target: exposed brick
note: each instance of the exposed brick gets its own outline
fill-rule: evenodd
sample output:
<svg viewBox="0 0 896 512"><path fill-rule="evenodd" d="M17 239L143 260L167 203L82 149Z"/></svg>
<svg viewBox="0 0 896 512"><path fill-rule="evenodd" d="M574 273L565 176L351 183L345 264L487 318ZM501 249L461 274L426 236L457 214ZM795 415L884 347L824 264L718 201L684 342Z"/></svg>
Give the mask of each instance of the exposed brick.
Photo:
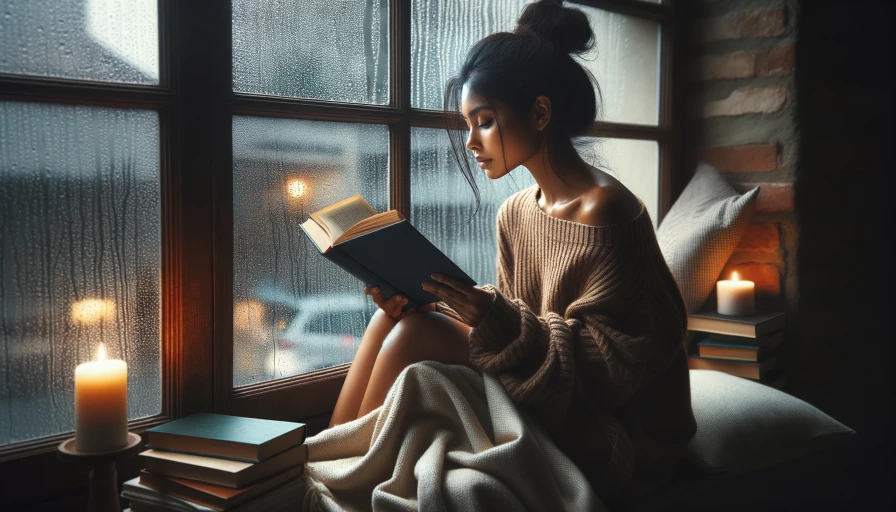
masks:
<svg viewBox="0 0 896 512"><path fill-rule="evenodd" d="M781 292L781 275L778 266L774 264L760 263L737 263L735 264L727 264L720 275L719 279L730 279L735 270L738 274L739 279L752 281L755 282L756 295L779 296Z"/></svg>
<svg viewBox="0 0 896 512"><path fill-rule="evenodd" d="M755 68L756 76L782 76L791 74L795 66L795 50L793 45L775 46L766 52L757 54Z"/></svg>
<svg viewBox="0 0 896 512"><path fill-rule="evenodd" d="M749 10L733 12L725 15L703 18L696 23L691 33L692 39L699 42L705 42L732 39L770 37L776 37L784 34L786 29L784 11L779 9L757 11Z"/></svg>
<svg viewBox="0 0 896 512"><path fill-rule="evenodd" d="M726 116L734 116L752 113L766 114L779 111L788 99L788 90L783 87L772 87L770 88L741 88L734 91L726 98L720 100L710 101L703 104L701 109L695 113L704 118Z"/></svg>
<svg viewBox="0 0 896 512"><path fill-rule="evenodd" d="M777 145L773 144L758 144L754 145L698 148L698 159L710 164L722 172L764 172L776 169L778 165Z"/></svg>
<svg viewBox="0 0 896 512"><path fill-rule="evenodd" d="M737 247L738 251L749 251L765 253L773 253L777 251L780 245L780 231L777 224L769 222L760 222L758 223L752 223L748 225Z"/></svg>
<svg viewBox="0 0 896 512"><path fill-rule="evenodd" d="M734 188L742 193L759 185L760 189L756 202L756 211L767 212L788 212L794 210L794 190L792 184L774 183L734 183Z"/></svg>
<svg viewBox="0 0 896 512"><path fill-rule="evenodd" d="M694 62L691 72L691 79L697 81L703 81L719 79L751 78L755 76L755 68L756 58L754 53L738 52L719 56L709 56L703 57Z"/></svg>
<svg viewBox="0 0 896 512"><path fill-rule="evenodd" d="M794 49L793 45L774 46L768 50L753 52L737 52L721 55L702 57L692 63L689 77L694 81L703 81L721 79L731 79L786 75L792 73L795 62Z"/></svg>

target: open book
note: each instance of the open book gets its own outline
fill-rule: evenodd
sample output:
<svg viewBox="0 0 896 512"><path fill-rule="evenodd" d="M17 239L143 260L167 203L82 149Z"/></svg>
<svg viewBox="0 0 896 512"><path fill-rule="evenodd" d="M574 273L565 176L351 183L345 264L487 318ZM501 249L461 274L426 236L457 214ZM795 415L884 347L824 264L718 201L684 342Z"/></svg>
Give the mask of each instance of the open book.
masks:
<svg viewBox="0 0 896 512"><path fill-rule="evenodd" d="M378 213L358 194L310 214L310 219L301 224L302 230L317 247L322 255L368 285L379 287L385 299L398 292L409 298L405 309L439 301L437 296L423 290L421 286L424 281L431 280L431 273L441 273L472 285L476 283L407 221L400 213L394 210Z"/></svg>

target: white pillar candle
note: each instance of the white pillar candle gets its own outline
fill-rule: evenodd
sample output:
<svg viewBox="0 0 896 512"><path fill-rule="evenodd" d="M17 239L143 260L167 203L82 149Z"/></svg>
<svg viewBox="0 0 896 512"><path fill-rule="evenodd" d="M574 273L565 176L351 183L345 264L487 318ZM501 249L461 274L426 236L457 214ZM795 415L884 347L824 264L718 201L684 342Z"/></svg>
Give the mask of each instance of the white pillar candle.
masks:
<svg viewBox="0 0 896 512"><path fill-rule="evenodd" d="M722 280L717 282L717 309L718 313L726 315L739 316L752 315L755 311L755 290L753 281L743 280L739 280L737 272L734 272L731 280Z"/></svg>
<svg viewBox="0 0 896 512"><path fill-rule="evenodd" d="M111 451L127 445L128 426L127 395L127 364L121 360L106 360L105 349L101 343L96 360L78 365L75 370L75 444L78 451L89 452Z"/></svg>

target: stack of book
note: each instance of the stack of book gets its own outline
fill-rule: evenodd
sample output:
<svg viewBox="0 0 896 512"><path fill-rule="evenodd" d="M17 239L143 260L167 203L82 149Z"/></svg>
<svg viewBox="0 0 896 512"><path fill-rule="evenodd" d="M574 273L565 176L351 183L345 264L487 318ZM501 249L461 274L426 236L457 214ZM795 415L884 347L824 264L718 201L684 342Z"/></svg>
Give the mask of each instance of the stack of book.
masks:
<svg viewBox="0 0 896 512"><path fill-rule="evenodd" d="M759 312L749 316L730 316L708 311L688 315L688 328L696 337L696 350L689 355L689 368L715 370L757 381L779 389L785 384L784 371L777 367L776 349L784 340L785 313Z"/></svg>
<svg viewBox="0 0 896 512"><path fill-rule="evenodd" d="M146 430L149 449L141 453L146 467L138 477L124 483L122 497L129 501L134 512L178 511L234 511L261 510L268 512L294 509L301 492L299 480L307 460L307 447L304 443L306 433L305 424L213 414L199 413Z"/></svg>

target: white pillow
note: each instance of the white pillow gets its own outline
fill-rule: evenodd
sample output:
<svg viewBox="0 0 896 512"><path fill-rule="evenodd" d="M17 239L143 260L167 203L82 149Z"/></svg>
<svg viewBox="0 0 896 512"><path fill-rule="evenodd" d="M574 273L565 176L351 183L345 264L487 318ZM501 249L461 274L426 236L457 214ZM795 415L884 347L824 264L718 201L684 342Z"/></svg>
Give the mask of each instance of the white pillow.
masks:
<svg viewBox="0 0 896 512"><path fill-rule="evenodd" d="M750 380L711 370L690 370L691 401L697 424L696 436L689 442L687 459L708 473L729 472L737 473L774 465L824 448L856 433L852 430L806 402L778 390Z"/></svg>
<svg viewBox="0 0 896 512"><path fill-rule="evenodd" d="M683 296L688 312L698 312L711 293L720 273L737 246L754 210L758 187L742 194L733 189L713 166L701 162L692 178L663 220L657 231L657 240L666 261Z"/></svg>

